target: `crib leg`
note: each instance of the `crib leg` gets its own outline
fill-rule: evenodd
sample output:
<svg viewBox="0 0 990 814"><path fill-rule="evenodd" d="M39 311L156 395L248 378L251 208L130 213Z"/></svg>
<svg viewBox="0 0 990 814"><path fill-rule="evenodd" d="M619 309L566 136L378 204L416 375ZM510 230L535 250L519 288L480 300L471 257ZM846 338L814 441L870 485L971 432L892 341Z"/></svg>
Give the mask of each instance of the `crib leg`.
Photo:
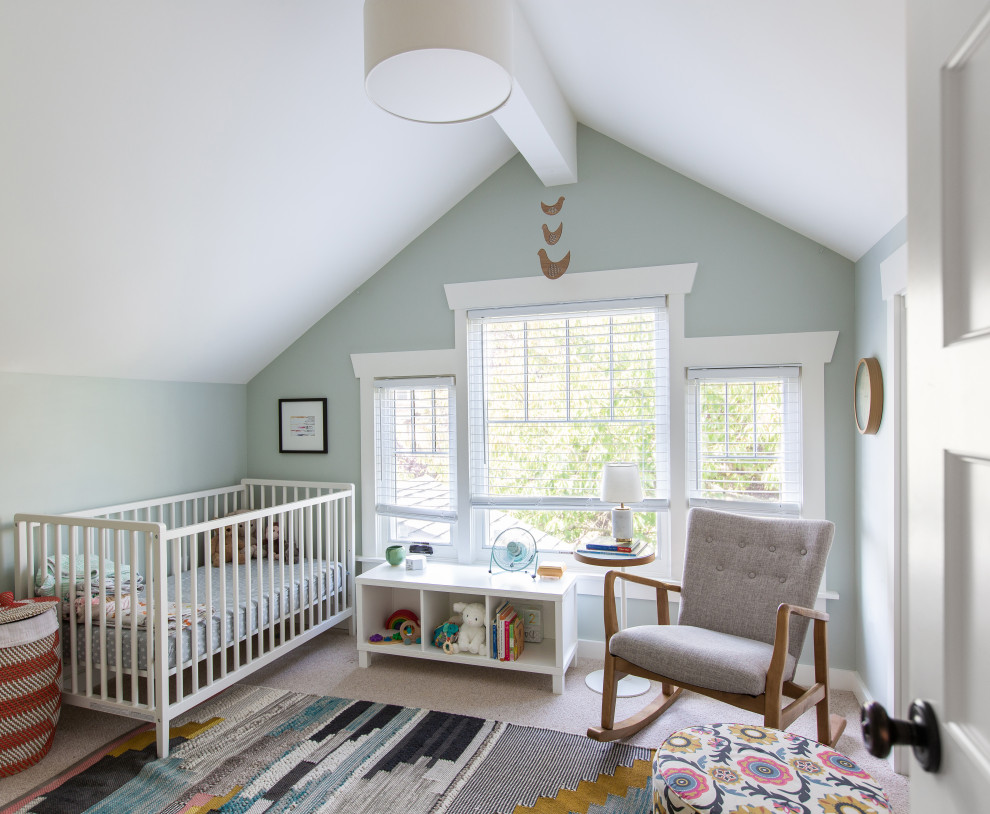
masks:
<svg viewBox="0 0 990 814"><path fill-rule="evenodd" d="M169 733L170 729L168 719L166 718L157 722L156 727L157 753L159 760L168 757L169 751Z"/></svg>

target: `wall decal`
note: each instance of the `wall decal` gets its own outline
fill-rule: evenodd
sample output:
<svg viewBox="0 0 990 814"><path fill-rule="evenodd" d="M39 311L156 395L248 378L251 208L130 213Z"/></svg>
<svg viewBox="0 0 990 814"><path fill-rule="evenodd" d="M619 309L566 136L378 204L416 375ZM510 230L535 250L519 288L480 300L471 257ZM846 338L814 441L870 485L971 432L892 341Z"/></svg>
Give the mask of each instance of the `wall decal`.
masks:
<svg viewBox="0 0 990 814"><path fill-rule="evenodd" d="M552 280L561 277L566 271L569 265L570 259L570 251L558 262L551 261L544 249L539 249L538 254L542 271L547 278Z"/></svg>
<svg viewBox="0 0 990 814"><path fill-rule="evenodd" d="M555 215L559 213L565 199L562 195L555 204L548 205L541 202L541 207L544 213L549 216Z"/></svg>
<svg viewBox="0 0 990 814"><path fill-rule="evenodd" d="M545 241L548 245L555 245L558 241L562 233L563 223L561 222L557 229L551 232L546 224L543 224L543 233Z"/></svg>

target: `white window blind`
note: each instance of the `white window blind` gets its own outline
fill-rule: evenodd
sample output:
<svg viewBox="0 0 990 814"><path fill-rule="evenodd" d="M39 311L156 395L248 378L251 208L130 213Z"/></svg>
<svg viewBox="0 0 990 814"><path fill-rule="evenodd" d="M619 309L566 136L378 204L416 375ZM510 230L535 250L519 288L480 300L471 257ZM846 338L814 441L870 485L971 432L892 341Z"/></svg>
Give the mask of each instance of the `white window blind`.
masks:
<svg viewBox="0 0 990 814"><path fill-rule="evenodd" d="M706 505L747 512L799 514L802 500L800 369L797 365L741 368L692 368L688 370L687 403L687 491L691 505Z"/></svg>
<svg viewBox="0 0 990 814"><path fill-rule="evenodd" d="M384 527L391 541L412 539L441 544L450 542L450 524L457 519L454 379L450 377L431 377L419 379L388 379L375 381L375 438L376 512L379 518L392 518Z"/></svg>
<svg viewBox="0 0 990 814"><path fill-rule="evenodd" d="M574 305L544 309L496 309L468 314L469 410L472 506L481 507L570 509L612 508L599 500L602 468L609 461L628 461L638 464L647 500L655 508L667 505L668 337L666 313L663 300Z"/></svg>

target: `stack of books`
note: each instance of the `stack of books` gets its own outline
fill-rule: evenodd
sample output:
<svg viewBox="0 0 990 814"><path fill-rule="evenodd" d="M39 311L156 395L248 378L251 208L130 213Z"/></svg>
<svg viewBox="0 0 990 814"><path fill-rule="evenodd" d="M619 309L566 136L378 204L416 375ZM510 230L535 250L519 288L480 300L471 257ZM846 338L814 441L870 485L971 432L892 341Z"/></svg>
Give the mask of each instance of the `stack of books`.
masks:
<svg viewBox="0 0 990 814"><path fill-rule="evenodd" d="M514 661L518 659L524 650L524 626L523 619L509 602L505 601L496 611L492 624L492 657L502 661Z"/></svg>
<svg viewBox="0 0 990 814"><path fill-rule="evenodd" d="M645 541L641 540L626 542L620 542L607 538L603 538L599 541L582 544L578 546L577 551L582 554L603 556L630 557L638 557L648 552L649 546Z"/></svg>

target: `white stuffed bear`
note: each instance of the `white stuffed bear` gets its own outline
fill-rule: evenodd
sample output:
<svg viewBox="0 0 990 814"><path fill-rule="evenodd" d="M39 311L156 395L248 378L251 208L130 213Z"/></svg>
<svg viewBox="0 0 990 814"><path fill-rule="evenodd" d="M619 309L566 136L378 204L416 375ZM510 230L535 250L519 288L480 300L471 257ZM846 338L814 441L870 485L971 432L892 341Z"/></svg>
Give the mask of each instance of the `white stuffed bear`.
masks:
<svg viewBox="0 0 990 814"><path fill-rule="evenodd" d="M486 638L485 609L484 605L480 603L472 603L454 602L453 607L454 612L460 614L462 618L462 622L459 628L457 642L452 648L454 652L484 653Z"/></svg>

